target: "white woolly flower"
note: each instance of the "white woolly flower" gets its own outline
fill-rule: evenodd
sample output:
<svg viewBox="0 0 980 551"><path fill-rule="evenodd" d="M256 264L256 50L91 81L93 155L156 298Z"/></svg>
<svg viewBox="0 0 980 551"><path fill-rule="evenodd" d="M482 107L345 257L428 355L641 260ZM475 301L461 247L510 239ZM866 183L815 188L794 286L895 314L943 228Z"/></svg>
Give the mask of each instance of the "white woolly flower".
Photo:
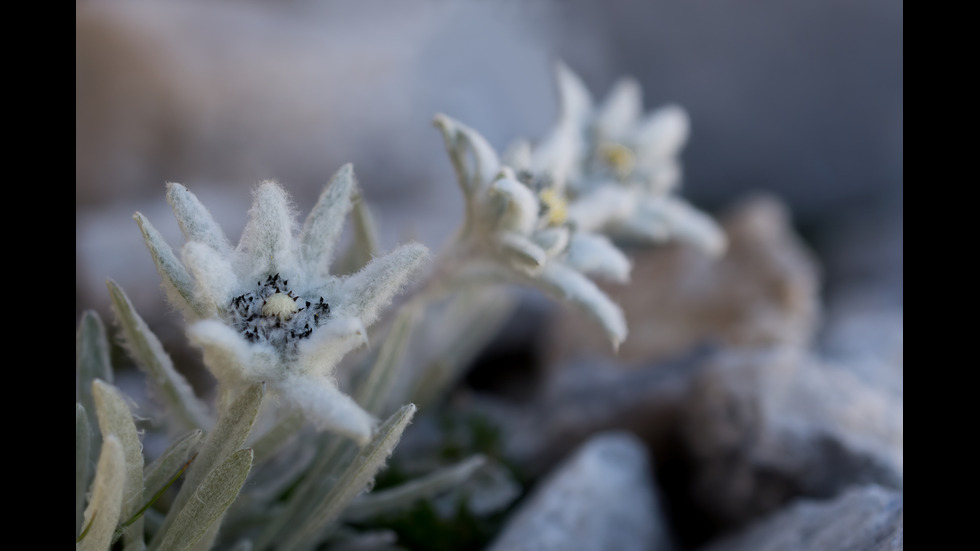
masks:
<svg viewBox="0 0 980 551"><path fill-rule="evenodd" d="M442 133L466 201L466 216L455 246L466 262L464 278L507 279L539 288L560 299L568 301L583 309L604 328L615 348L626 338L627 330L623 312L585 275L594 275L622 282L627 281L631 266L624 254L602 235L575 230L569 226L567 204L563 190L525 169L519 173L501 163L496 152L479 133L451 118L439 114L434 121Z"/></svg>
<svg viewBox="0 0 980 551"><path fill-rule="evenodd" d="M373 432L374 419L338 388L332 372L345 354L366 343L366 329L428 256L425 246L409 243L368 263L361 271L346 277L331 276L328 267L357 187L350 164L337 172L301 228L297 227L293 208L285 191L275 182L263 182L255 191L248 222L237 246L231 244L205 207L183 185L170 183L167 196L186 240L180 260L143 215L135 215L172 302L183 312L189 324L189 339L204 351L204 362L225 389L234 392L253 382L265 381L270 390L301 409L320 428L345 434L364 444Z"/></svg>
<svg viewBox="0 0 980 551"><path fill-rule="evenodd" d="M630 78L620 79L600 107L594 106L590 93L578 77L562 63L557 66L557 79L562 108L559 121L547 137L534 149L524 142L515 146L516 156L527 168L538 174L549 174L558 188L565 189L571 199L568 209L569 219L580 229L607 233L614 236L657 242L675 239L687 241L712 254L721 254L726 246L725 236L711 218L696 209L675 194L681 179L681 168L678 155L688 138L690 124L686 111L678 105L667 105L648 114L643 113L640 84Z"/></svg>

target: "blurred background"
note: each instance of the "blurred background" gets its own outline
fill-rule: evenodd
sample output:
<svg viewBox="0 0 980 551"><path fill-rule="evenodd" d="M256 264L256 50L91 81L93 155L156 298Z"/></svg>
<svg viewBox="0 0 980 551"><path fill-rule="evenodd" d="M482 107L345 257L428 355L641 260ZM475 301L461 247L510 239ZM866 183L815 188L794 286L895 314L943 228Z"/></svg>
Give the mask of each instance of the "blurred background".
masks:
<svg viewBox="0 0 980 551"><path fill-rule="evenodd" d="M384 249L412 237L437 250L461 220L462 204L440 136L430 122L441 111L474 127L499 149L520 135L539 139L556 119L558 105L551 67L558 58L568 63L600 100L619 76L632 75L642 83L647 110L674 101L690 111L693 135L684 153L685 193L695 204L716 212L750 193L765 192L787 203L797 228L821 258L827 295L902 307L903 119L903 3L889 0L612 0L601 2L558 0L437 0L348 2L301 0L80 0L76 2L76 321L84 308L108 311L107 276L119 282L151 325L169 319L158 278L131 216L137 209L147 215L175 247L183 242L164 199L166 181L182 182L203 200L234 241L244 225L253 185L275 177L292 193L303 216L335 170L351 161L380 224Z"/></svg>

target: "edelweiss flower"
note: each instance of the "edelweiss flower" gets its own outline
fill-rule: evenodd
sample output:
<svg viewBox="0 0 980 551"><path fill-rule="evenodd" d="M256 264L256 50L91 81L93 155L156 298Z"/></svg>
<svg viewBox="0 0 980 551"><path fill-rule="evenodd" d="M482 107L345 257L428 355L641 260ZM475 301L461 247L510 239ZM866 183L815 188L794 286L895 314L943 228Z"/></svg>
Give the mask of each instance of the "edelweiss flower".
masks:
<svg viewBox="0 0 980 551"><path fill-rule="evenodd" d="M254 191L254 202L238 247L233 247L205 207L184 186L168 183L168 198L186 240L181 261L141 213L135 215L172 302L180 308L189 323L189 339L203 350L205 363L223 387L233 393L250 383L265 380L270 390L301 409L320 428L343 433L363 443L369 439L375 421L337 387L332 371L345 354L366 342L366 329L424 260L428 251L420 244L406 244L387 255L376 258L357 273L347 277L332 277L327 270L357 186L351 167L347 164L334 176L298 233L293 209L284 190L275 182L264 182Z"/></svg>
<svg viewBox="0 0 980 551"><path fill-rule="evenodd" d="M466 200L466 215L463 227L457 239L455 252L466 259L463 277L504 278L539 288L563 300L567 300L585 310L603 327L615 347L626 338L627 330L622 311L584 275L597 275L620 281L628 280L630 262L605 236L571 229L567 221L567 204L562 190L527 170L519 173L501 164L497 154L480 134L462 124L441 114L434 122L442 132Z"/></svg>
<svg viewBox="0 0 980 551"><path fill-rule="evenodd" d="M560 120L547 138L533 150L525 141L513 147L519 163L537 173L550 175L556 186L566 191L572 199L567 215L579 229L598 231L616 236L655 242L677 239L688 241L711 254L720 254L726 247L725 236L711 219L674 194L682 178L678 154L690 133L687 113L680 106L668 105L645 116L642 111L641 90L637 82L629 78L621 79L600 107L595 108L590 94L580 79L562 64L557 66L557 79L562 108Z"/></svg>

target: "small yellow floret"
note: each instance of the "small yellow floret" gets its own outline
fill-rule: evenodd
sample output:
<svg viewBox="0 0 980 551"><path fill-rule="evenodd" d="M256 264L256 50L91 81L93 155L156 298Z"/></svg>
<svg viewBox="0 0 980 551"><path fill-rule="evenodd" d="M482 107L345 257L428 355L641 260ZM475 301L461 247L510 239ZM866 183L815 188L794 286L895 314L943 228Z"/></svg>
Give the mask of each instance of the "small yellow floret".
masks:
<svg viewBox="0 0 980 551"><path fill-rule="evenodd" d="M567 218L567 202L562 194L553 188L549 188L542 190L539 194L539 198L545 206L547 210L546 217L548 225L553 226L557 226L563 224Z"/></svg>
<svg viewBox="0 0 980 551"><path fill-rule="evenodd" d="M298 310L295 300L283 293L275 293L266 299L261 311L263 316L277 316L282 320L286 320L292 317Z"/></svg>
<svg viewBox="0 0 980 551"><path fill-rule="evenodd" d="M635 161L634 153L626 146L616 143L608 143L600 146L600 153L607 164L612 167L616 174L620 178L624 178L630 175L634 169Z"/></svg>

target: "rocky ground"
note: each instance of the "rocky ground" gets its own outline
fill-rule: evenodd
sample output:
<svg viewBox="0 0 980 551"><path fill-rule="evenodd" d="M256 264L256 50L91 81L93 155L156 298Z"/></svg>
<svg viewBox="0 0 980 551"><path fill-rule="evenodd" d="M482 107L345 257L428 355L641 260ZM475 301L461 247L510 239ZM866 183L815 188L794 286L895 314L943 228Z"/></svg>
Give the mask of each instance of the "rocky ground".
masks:
<svg viewBox="0 0 980 551"><path fill-rule="evenodd" d="M732 243L728 254L716 263L680 246L636 253L633 283L608 290L626 310L633 333L616 357L601 352L602 339L586 321L554 309L528 307L518 315L525 319L497 342L505 351L485 357L447 406L454 416L482 416L500 428L503 452L533 484L533 492L514 509L490 549L561 549L578 550L633 549L776 550L902 549L903 545L903 329L900 276L885 262L852 287L838 288L829 314L816 255L800 241L784 208L774 199L756 197L731 208L721 219ZM870 256L886 256L895 236L858 235ZM545 327L538 341L528 338L527 326ZM837 271L857 270L834 255ZM404 448L415 453L411 433ZM427 432L423 419L416 435Z"/></svg>

